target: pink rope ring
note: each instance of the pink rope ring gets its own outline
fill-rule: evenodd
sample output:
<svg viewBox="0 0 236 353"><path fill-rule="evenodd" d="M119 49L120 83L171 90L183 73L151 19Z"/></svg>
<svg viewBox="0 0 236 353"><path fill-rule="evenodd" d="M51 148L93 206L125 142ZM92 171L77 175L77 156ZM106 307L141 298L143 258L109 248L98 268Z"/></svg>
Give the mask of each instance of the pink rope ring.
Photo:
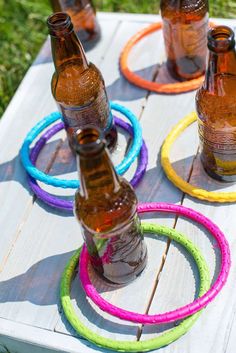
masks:
<svg viewBox="0 0 236 353"><path fill-rule="evenodd" d="M146 324L162 324L171 322L182 319L193 314L207 306L218 294L226 282L229 272L231 263L230 258L230 252L228 243L223 233L213 222L203 215L189 208L183 206L165 203L144 203L138 205L138 212L143 213L156 211L160 212L175 213L197 222L206 228L211 234L217 242L221 253L221 265L219 274L213 286L202 296L198 298L191 303L180 308L169 312L153 315L141 314L129 311L119 308L103 299L92 284L89 278L88 271L89 256L85 246L81 254L80 263L80 279L87 296L102 310L121 319L137 323Z"/></svg>

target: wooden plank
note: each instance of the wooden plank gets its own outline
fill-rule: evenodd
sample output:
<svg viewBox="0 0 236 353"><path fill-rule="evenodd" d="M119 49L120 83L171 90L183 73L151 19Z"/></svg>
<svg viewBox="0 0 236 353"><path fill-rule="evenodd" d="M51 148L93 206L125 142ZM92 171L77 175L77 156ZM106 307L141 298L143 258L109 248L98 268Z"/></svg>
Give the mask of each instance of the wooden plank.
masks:
<svg viewBox="0 0 236 353"><path fill-rule="evenodd" d="M72 337L43 329L37 328L0 318L0 332L2 333L0 336L0 349L1 353L33 353L31 352L40 353L82 353L86 351L88 353L93 353L98 350L92 343L85 341L87 340L76 339ZM103 352L100 348L99 351Z"/></svg>
<svg viewBox="0 0 236 353"><path fill-rule="evenodd" d="M233 350L234 324L234 315L231 308L235 306L235 299L232 295L236 272L234 261L229 279L226 286L215 301L207 307L201 317L190 332L178 341L168 347L161 349L160 352L179 352L188 351L195 353L200 351L205 352L216 352L218 353ZM198 278L196 274L196 268L191 269L187 269L186 260L186 254L180 254L179 249L171 245L167 257L164 268L161 274L158 286L150 309L150 313L162 312L176 308L193 300L196 294L196 289L198 286ZM191 207L201 212L218 224L225 233L230 244L232 255L234 251L234 236L235 222L231 215L235 213L235 205L231 204L225 205L213 204L198 201L185 196L184 203L187 207ZM177 224L177 229L184 233L198 245L208 262L213 280L214 281L219 270L220 258L219 251L211 237L200 227L179 218ZM213 191L231 191L235 190L235 186L214 181L206 175L197 156L193 166L193 172L191 176L190 182L194 185ZM145 327L144 332L146 337L154 337L155 328ZM183 134L182 138L186 139L186 143L193 144L193 136L189 137L189 130ZM180 175L185 176L181 170L184 165L184 159L174 166L177 168ZM182 152L178 141L172 148L174 155L177 151ZM195 140L197 136L197 129L196 124L192 128ZM189 148L187 150L187 158L192 157ZM231 27L234 24L230 22ZM192 260L189 265L192 266Z"/></svg>
<svg viewBox="0 0 236 353"><path fill-rule="evenodd" d="M50 98L50 89L47 83L50 78L52 73L50 65L39 66L35 67L31 67L8 108L1 120L0 139L1 156L0 157L0 197L4 202L4 206L0 215L1 232L0 243L0 267L1 269L14 242L20 234L21 224L28 215L32 202L32 198L30 198L26 182L26 177L19 160L18 153L24 137L30 128L44 115L55 109L55 104ZM37 105L32 104L33 101L37 101Z"/></svg>

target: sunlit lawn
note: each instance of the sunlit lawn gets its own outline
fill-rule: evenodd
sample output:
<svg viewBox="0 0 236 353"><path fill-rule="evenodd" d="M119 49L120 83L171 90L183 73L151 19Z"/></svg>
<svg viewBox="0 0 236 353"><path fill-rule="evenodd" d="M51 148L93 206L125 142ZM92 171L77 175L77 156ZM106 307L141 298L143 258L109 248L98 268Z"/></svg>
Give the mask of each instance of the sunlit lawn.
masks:
<svg viewBox="0 0 236 353"><path fill-rule="evenodd" d="M0 0L0 116L1 116L30 64L31 64L44 40L46 36L47 30L45 24L45 20L51 12L50 6L48 0L12 0L8 1ZM158 7L159 1L155 0L96 0L95 4L98 10L102 11L152 13L158 13ZM236 0L211 0L211 15L217 17L236 17Z"/></svg>

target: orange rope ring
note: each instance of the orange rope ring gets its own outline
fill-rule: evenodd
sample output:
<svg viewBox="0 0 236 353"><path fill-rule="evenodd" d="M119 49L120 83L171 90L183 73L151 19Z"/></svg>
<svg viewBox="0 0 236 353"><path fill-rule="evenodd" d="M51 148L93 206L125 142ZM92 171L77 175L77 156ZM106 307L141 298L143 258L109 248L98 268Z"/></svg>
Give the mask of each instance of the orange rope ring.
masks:
<svg viewBox="0 0 236 353"><path fill-rule="evenodd" d="M120 68L122 73L127 80L133 84L142 88L159 93L163 93L174 94L186 92L199 88L203 82L204 76L194 79L188 81L173 83L166 83L168 84L162 83L152 82L141 77L129 69L128 64L128 59L131 49L144 37L154 32L162 29L162 22L156 22L143 29L139 31L133 36L129 40L122 51L120 57ZM211 21L210 26L215 26Z"/></svg>

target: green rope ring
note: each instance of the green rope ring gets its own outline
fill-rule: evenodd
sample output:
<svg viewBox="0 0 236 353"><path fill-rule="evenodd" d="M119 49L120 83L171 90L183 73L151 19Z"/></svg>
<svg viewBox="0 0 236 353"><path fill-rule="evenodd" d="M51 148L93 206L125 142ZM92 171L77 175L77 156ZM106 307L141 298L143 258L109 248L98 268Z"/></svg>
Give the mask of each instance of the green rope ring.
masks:
<svg viewBox="0 0 236 353"><path fill-rule="evenodd" d="M96 345L103 348L110 349L121 352L144 352L160 348L169 344L176 340L187 332L199 317L202 310L182 321L178 326L156 338L151 339L144 341L139 341L135 342L131 341L118 341L101 336L88 329L78 318L71 302L70 293L71 284L74 272L79 260L82 247L80 247L74 254L69 261L62 275L60 293L62 306L66 317L78 334ZM202 296L210 287L210 277L209 270L205 261L198 248L187 238L176 230L160 225L148 223L143 223L142 228L144 232L153 233L157 235L164 235L184 246L189 253L191 254L197 265L199 271L200 283L199 296Z"/></svg>

